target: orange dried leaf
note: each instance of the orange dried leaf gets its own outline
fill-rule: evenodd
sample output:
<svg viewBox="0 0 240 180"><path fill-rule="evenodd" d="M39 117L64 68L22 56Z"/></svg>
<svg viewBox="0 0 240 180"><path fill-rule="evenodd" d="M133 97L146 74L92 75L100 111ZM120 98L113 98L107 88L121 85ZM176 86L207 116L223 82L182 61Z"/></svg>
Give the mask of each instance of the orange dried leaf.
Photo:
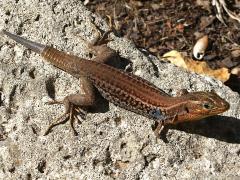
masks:
<svg viewBox="0 0 240 180"><path fill-rule="evenodd" d="M210 68L206 62L202 61L195 61L192 59L188 57L184 57L180 52L173 50L169 52L168 52L163 55L163 59L164 59L171 62L171 63L176 65L177 66L182 67L188 70L199 74L203 74L214 77L215 78L223 82L227 81L229 79L230 75L230 74L227 68L221 68L214 70Z"/></svg>
<svg viewBox="0 0 240 180"><path fill-rule="evenodd" d="M167 26L170 30L172 27L171 20L170 22L169 19L166 23Z"/></svg>
<svg viewBox="0 0 240 180"><path fill-rule="evenodd" d="M182 24L178 24L176 27L176 28L178 32L182 32L183 34L184 30L184 25Z"/></svg>
<svg viewBox="0 0 240 180"><path fill-rule="evenodd" d="M170 51L166 53L163 55L163 59L171 62L171 63L176 65L177 66L182 67L186 69L187 69L187 65L185 61L184 60L184 59L181 53L177 52L179 51L171 50L173 51Z"/></svg>

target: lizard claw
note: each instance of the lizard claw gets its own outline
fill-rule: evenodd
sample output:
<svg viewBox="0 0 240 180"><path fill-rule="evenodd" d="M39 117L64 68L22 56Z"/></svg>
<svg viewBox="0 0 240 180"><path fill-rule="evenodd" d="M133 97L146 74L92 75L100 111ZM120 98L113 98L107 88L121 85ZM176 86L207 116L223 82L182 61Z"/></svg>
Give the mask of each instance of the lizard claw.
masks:
<svg viewBox="0 0 240 180"><path fill-rule="evenodd" d="M86 120L87 111L86 111L83 109L79 107L76 107L75 110L76 111L78 112L81 118L81 119ZM81 123L81 121L76 117L79 123L80 125Z"/></svg>
<svg viewBox="0 0 240 180"><path fill-rule="evenodd" d="M79 107L73 107L75 106L71 104L69 111L63 114L59 117L49 126L44 134L44 136L49 134L53 127L57 126L61 124L65 124L68 121L70 121L70 126L74 135L77 136L78 134L75 128L74 127L74 122L77 121L80 125L81 123L81 122L77 116L78 113L82 119L86 119L86 114L88 113L81 108ZM47 103L50 105L55 104L62 104L62 102L60 101L51 101Z"/></svg>
<svg viewBox="0 0 240 180"><path fill-rule="evenodd" d="M69 116L69 113L64 113L64 114L57 118L55 122L50 125L44 134L44 136L48 135L52 129L54 127L60 124L63 124L67 122L68 121L67 116ZM63 117L64 119L61 121L61 120Z"/></svg>
<svg viewBox="0 0 240 180"><path fill-rule="evenodd" d="M158 137L159 137L161 133L164 128L164 122L163 121L159 121L158 123L157 121L157 126L154 131L154 134Z"/></svg>

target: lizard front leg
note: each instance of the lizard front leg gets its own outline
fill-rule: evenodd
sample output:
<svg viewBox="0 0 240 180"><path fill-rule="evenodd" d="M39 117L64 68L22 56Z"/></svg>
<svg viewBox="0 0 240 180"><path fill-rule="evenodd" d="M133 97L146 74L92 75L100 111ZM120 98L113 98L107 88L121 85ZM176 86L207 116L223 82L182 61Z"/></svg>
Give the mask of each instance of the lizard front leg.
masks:
<svg viewBox="0 0 240 180"><path fill-rule="evenodd" d="M165 125L169 124L173 124L174 122L175 120L176 122L177 117L177 113L172 117L168 117L167 119L158 121L157 123L157 127L155 128L154 133L157 137L159 137L165 126Z"/></svg>
<svg viewBox="0 0 240 180"><path fill-rule="evenodd" d="M81 77L81 87L84 93L82 94L79 93L75 94L71 94L67 96L61 101L51 101L47 104L63 104L65 107L65 113L58 117L55 122L50 125L44 135L46 135L50 132L52 128L60 124L67 123L65 122L70 121L71 128L75 136L76 135L78 134L74 127L74 123L76 119L77 120L80 122L76 115L77 114L81 113L80 114L83 119L85 115L85 113L82 108L87 107L94 105L95 101L95 95L92 83L86 78L88 77Z"/></svg>
<svg viewBox="0 0 240 180"><path fill-rule="evenodd" d="M94 43L88 43L88 45L90 52L96 56L96 57L91 60L96 61L100 63L105 63L114 58L116 58L117 54L115 51L108 47L107 47L106 43L112 40L108 40L108 34L112 31L106 31L101 37L99 34L99 36L95 38Z"/></svg>

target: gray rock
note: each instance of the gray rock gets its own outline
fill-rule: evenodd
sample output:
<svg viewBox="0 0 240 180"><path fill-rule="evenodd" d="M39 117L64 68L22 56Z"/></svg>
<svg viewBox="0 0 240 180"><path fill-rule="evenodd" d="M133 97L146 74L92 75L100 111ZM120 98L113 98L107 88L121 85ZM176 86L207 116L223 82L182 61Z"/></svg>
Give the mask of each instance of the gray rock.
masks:
<svg viewBox="0 0 240 180"><path fill-rule="evenodd" d="M109 43L110 47L118 51L121 56L132 61L134 73L152 82L165 91L173 95L179 90L183 88L193 91L207 91L213 89L231 104L230 110L222 115L213 117L194 123L185 123L169 129L164 138L157 139L152 130L153 121L141 116L117 107L110 103L109 109L104 112L92 112L87 115L87 120L75 127L79 133L78 137L73 136L68 125L57 126L48 136L42 136L50 123L64 111L63 107L59 105L51 106L44 104L53 97L60 99L69 94L79 91L79 81L68 74L43 61L41 57L4 36L0 36L0 179L126 179L143 179L202 178L215 179L236 178L240 176L240 133L239 96L221 83L211 78L189 73L173 65L159 61L156 57L143 55L130 41L112 35L113 41ZM37 42L44 43L85 58L89 58L87 43L92 41L97 35L94 25L105 31L109 28L107 24L98 16L88 11L79 0L35 1L37 0L20 1L0 0L0 27Z"/></svg>

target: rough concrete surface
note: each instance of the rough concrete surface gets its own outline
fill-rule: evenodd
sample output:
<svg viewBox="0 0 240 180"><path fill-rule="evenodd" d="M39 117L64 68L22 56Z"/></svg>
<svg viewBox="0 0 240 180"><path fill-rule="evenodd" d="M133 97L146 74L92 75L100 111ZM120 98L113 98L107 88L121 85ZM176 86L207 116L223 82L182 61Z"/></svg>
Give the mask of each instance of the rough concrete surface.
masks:
<svg viewBox="0 0 240 180"><path fill-rule="evenodd" d="M47 137L42 135L52 121L62 113L64 109L61 105L54 105L50 106L45 103L53 98L60 99L67 95L78 91L80 87L79 82L68 74L43 61L41 57L6 37L1 35L0 40L0 179L152 179L179 179L202 178L211 179L240 178L240 104L239 95L233 92L220 82L207 77L191 74L170 64L161 62L155 57L145 55L141 52L129 41L123 38L118 38L112 35L114 40L108 45L119 52L120 56L133 62L132 68L134 73L150 81L168 93L175 95L178 90L185 88L190 91L209 90L213 89L231 104L230 110L224 114L206 119L195 123L188 123L169 128L161 139L157 139L152 131L153 121L131 112L122 109L111 104L99 102L105 111L95 111L88 114L86 119L82 124L76 125L79 136L73 136L69 124L57 126ZM109 28L99 16L88 11L80 0L56 0L52 1L36 0L2 0L0 4L0 29L6 29L29 39L54 46L60 49L85 58L90 58L86 42L91 42L97 35L95 25L105 31Z"/></svg>

